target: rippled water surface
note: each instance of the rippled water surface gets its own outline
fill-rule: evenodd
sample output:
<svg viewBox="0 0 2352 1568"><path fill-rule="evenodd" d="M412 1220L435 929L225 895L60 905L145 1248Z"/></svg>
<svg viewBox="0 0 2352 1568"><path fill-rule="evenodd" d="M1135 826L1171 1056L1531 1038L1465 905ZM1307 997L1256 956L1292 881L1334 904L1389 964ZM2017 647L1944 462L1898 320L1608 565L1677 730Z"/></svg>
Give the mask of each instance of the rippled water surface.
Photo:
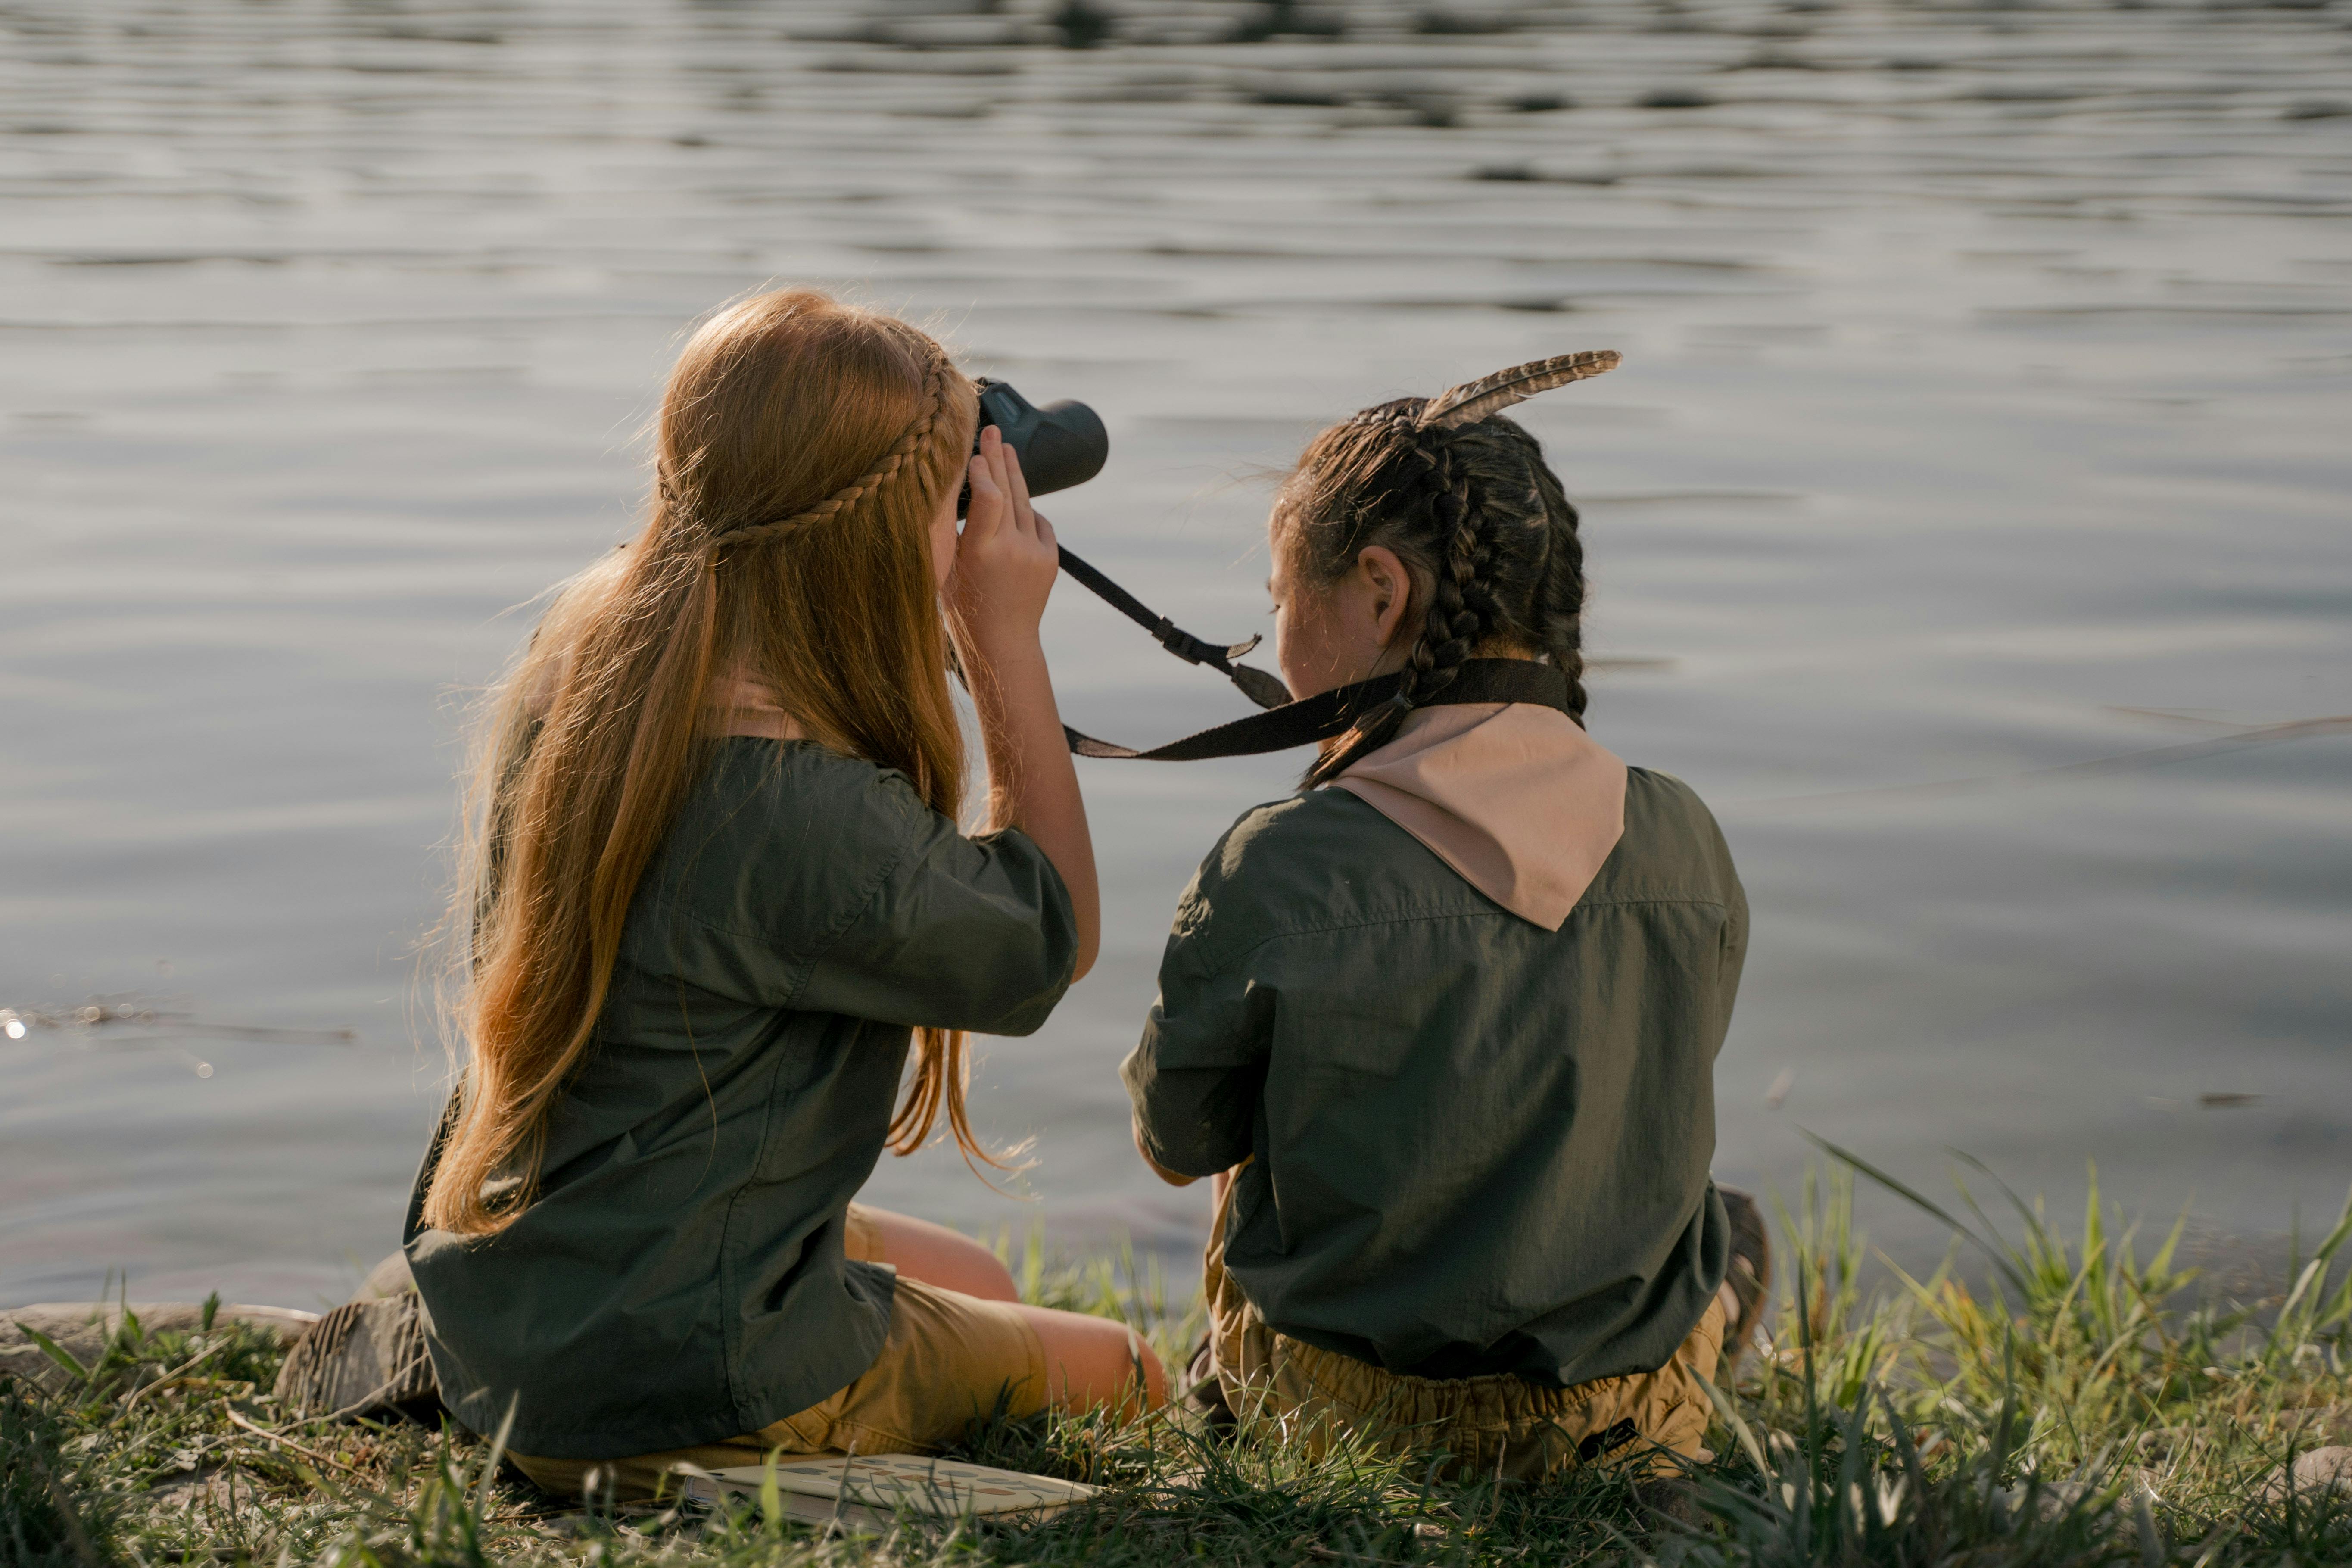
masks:
<svg viewBox="0 0 2352 1568"><path fill-rule="evenodd" d="M1048 508L1070 542L1202 634L1263 629L1262 478L1324 419L1545 353L1613 346L1626 367L1528 408L1588 517L1597 735L1626 758L1688 777L1723 816L1756 906L1749 978L1719 1071L1723 1174L1792 1185L1811 1128L1933 1184L1952 1145L2053 1196L2080 1193L2086 1160L2134 1206L2258 1235L2334 1210L2352 1169L2352 732L2318 725L2263 745L2200 747L2272 722L2352 714L2352 5L1490 4L1479 10L1103 3L1100 47L1070 49L1036 4L16 2L0 13L0 1004L58 1016L93 999L192 1018L36 1026L0 1046L0 1300L58 1299L129 1268L135 1295L202 1291L310 1304L388 1247L442 1073L408 955L436 910L458 690L492 674L530 623L516 607L626 532L643 489L637 431L682 328L719 300L772 279L835 285L940 327L971 365L1103 410L1116 446L1104 478ZM1083 764L1110 896L1105 962L1035 1038L990 1043L976 1100L987 1129L1038 1139L1034 1205L991 1195L944 1152L884 1164L870 1196L954 1221L1183 1247L1203 1218L1136 1168L1113 1066L1135 1037L1175 893L1216 831L1288 778L1286 762ZM1159 738L1240 712L1240 700L1066 585L1047 627L1068 716L1116 739ZM2164 747L2156 766L2035 773Z"/></svg>

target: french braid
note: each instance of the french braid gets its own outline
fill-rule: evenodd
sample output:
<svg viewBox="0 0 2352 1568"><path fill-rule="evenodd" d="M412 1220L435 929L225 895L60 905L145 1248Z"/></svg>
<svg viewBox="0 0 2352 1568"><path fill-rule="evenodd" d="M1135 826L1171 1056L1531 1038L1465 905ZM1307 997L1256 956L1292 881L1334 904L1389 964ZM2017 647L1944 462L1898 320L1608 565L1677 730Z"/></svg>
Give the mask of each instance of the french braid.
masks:
<svg viewBox="0 0 2352 1568"><path fill-rule="evenodd" d="M1564 675L1568 682L1570 710L1580 724L1588 703L1581 643L1581 614L1587 592L1579 514L1547 466L1538 464L1535 500L1548 521L1543 532L1544 558L1532 608L1534 626L1548 661Z"/></svg>
<svg viewBox="0 0 2352 1568"><path fill-rule="evenodd" d="M1456 428L1419 422L1425 401L1408 398L1365 411L1316 438L1286 487L1278 506L1281 544L1311 580L1331 581L1351 568L1363 549L1378 544L1394 551L1429 592L1423 622L1402 666L1397 694L1364 716L1307 774L1308 786L1326 783L1392 738L1409 712L1450 687L1465 661L1494 643L1537 654L1566 675L1579 722L1585 704L1580 616L1585 592L1577 514L1532 437L1513 420L1494 414Z"/></svg>
<svg viewBox="0 0 2352 1568"><path fill-rule="evenodd" d="M929 365L923 410L874 465L864 474L810 508L782 518L736 527L711 535L705 543L714 555L730 546L787 539L829 520L891 483L927 443L946 407L952 367L944 354L934 350ZM681 498L670 477L666 472L656 479L666 506L674 506Z"/></svg>
<svg viewBox="0 0 2352 1568"><path fill-rule="evenodd" d="M1452 459L1450 431L1413 428L1408 420L1394 421L1403 439L1401 459L1417 471L1427 537L1444 549L1420 631L1407 654L1396 694L1358 723L1344 743L1321 759L1307 775L1310 785L1326 782L1392 738L1413 707L1450 687L1485 632L1495 598L1481 577L1492 556L1483 539L1482 512L1465 471Z"/></svg>

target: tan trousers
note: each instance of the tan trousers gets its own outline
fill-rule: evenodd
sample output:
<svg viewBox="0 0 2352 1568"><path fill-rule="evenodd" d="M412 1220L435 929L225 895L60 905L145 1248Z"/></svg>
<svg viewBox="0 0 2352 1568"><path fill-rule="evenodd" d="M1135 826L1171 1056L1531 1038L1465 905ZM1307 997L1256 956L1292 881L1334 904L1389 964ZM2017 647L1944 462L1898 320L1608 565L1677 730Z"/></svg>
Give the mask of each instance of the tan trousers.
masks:
<svg viewBox="0 0 2352 1568"><path fill-rule="evenodd" d="M1034 1414L1048 1403L1045 1354L1036 1332L1013 1304L967 1296L898 1276L886 1342L874 1364L854 1383L816 1405L748 1435L682 1449L597 1460L554 1459L516 1453L509 1456L538 1486L562 1496L610 1493L625 1501L653 1497L674 1464L684 1462L710 1470L762 1465L769 1454L927 1453L947 1446L1000 1406L1015 1417ZM879 1232L858 1205L849 1208L845 1251L851 1259L872 1260L881 1253Z"/></svg>
<svg viewBox="0 0 2352 1568"><path fill-rule="evenodd" d="M1269 1327L1223 1268L1223 1258L1234 1180L1222 1176L1204 1266L1203 1294L1211 1316L1213 1357L1229 1404L1244 1426L1305 1440L1318 1454L1342 1433L1357 1434L1388 1453L1450 1454L1439 1475L1454 1480L1490 1477L1528 1481L1589 1464L1635 1465L1645 1474L1662 1473L1697 1455L1714 1407L1698 1384L1714 1376L1725 1327L1722 1303L1715 1300L1667 1364L1654 1372L1598 1380L1564 1389L1546 1389L1508 1373L1456 1380L1433 1380L1398 1373L1283 1335Z"/></svg>

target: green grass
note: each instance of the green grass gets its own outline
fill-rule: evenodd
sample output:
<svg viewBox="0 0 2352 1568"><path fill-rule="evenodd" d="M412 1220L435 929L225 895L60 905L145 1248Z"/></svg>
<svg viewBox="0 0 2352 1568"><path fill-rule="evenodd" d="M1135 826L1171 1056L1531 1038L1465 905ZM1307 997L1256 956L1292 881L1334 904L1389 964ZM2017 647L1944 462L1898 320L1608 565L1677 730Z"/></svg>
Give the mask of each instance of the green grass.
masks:
<svg viewBox="0 0 2352 1568"><path fill-rule="evenodd" d="M2269 1301L2214 1299L2174 1261L2180 1228L2146 1247L2095 1195L2072 1235L1990 1181L2007 1214L2006 1237L1964 1189L1955 1215L1834 1150L1842 1161L1780 1217L1779 1340L1722 1398L1709 1460L1679 1487L1641 1489L1625 1474L1588 1471L1539 1486L1440 1485L1428 1464L1343 1447L1314 1458L1283 1444L1217 1444L1181 1413L1131 1424L1044 1418L987 1424L959 1456L1107 1485L1097 1500L1028 1529L903 1525L888 1536L833 1536L746 1508L605 1510L545 1499L499 1465L494 1447L453 1431L291 1422L267 1397L278 1352L242 1326L149 1335L131 1321L62 1397L0 1384L0 1563L35 1568L199 1562L369 1568L521 1563L754 1565L1354 1563L1740 1565L2301 1565L2352 1563L2352 1497L2263 1493L2295 1453L2352 1436L2352 1209ZM1129 1321L1179 1366L1199 1329L1198 1312L1129 1255L1056 1268L1034 1237L1010 1259L1029 1299ZM1851 1224L1854 1169L1949 1219L1967 1250L1927 1279L1864 1269L1865 1247Z"/></svg>

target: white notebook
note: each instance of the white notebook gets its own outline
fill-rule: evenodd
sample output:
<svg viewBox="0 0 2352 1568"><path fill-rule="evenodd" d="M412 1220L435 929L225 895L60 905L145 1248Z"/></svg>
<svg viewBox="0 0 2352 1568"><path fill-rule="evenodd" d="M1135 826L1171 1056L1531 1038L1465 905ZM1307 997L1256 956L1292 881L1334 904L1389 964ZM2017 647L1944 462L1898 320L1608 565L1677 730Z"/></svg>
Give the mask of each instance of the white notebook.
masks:
<svg viewBox="0 0 2352 1568"><path fill-rule="evenodd" d="M902 1512L927 1519L976 1518L1028 1521L1044 1517L1095 1495L1099 1489L1087 1485L961 1462L901 1454L850 1457L778 1457L773 1468L780 1500L788 1517L819 1522L837 1518L850 1524L887 1529ZM762 1465L683 1475L683 1497L714 1502L723 1494L758 1499L770 1470Z"/></svg>

